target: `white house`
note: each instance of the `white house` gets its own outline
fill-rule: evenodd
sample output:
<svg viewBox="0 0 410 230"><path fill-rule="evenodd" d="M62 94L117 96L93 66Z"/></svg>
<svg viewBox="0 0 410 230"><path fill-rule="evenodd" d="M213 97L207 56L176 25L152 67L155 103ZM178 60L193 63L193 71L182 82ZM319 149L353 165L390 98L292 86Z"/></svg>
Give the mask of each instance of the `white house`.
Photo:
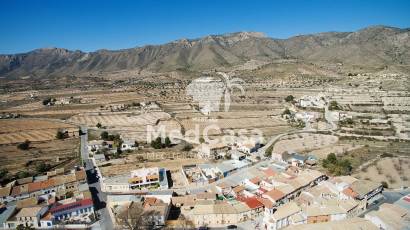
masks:
<svg viewBox="0 0 410 230"><path fill-rule="evenodd" d="M132 150L136 149L135 145L135 141L128 140L124 140L122 144L121 145L121 150L124 151L128 150Z"/></svg>
<svg viewBox="0 0 410 230"><path fill-rule="evenodd" d="M269 214L265 211L264 222L265 228L269 230L275 230L287 227L288 226L294 224L301 224L306 223L306 219L302 212L301 208L295 203L294 202L291 202L279 207L275 210L273 214Z"/></svg>

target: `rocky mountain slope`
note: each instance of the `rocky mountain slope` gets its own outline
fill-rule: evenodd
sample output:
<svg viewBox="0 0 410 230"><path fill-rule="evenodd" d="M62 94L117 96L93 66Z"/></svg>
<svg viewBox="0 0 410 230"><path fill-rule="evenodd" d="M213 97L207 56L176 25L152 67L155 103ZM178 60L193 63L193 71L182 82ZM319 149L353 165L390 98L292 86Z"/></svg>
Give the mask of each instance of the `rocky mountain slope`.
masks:
<svg viewBox="0 0 410 230"><path fill-rule="evenodd" d="M330 32L308 35L297 36L286 39L275 39L264 36L262 33L244 32L220 35L212 35L197 39L183 39L161 45L140 47L114 51L102 50L88 53L57 48L38 49L27 53L8 55L0 55L0 77L12 78L28 76L36 77L84 74L103 71L132 70L166 71L181 70L204 70L219 67L227 67L241 64L251 60L269 61L283 59L297 59L315 62L315 61L361 65L410 65L410 29L403 29L381 26L375 26L359 30L355 32Z"/></svg>

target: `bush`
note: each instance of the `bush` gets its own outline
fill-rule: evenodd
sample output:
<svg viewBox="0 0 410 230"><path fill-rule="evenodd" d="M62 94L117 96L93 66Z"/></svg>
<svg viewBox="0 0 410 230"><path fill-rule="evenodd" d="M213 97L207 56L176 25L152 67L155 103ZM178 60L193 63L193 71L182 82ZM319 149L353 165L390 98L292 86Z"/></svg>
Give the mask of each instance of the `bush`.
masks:
<svg viewBox="0 0 410 230"><path fill-rule="evenodd" d="M349 160L345 159L338 159L336 155L334 153L330 153L327 157L327 158L322 161L322 166L327 169L328 169L328 171L335 175L339 176L342 175L348 175L351 173L352 169L351 163Z"/></svg>
<svg viewBox="0 0 410 230"><path fill-rule="evenodd" d="M289 95L285 97L285 101L288 102L293 102L294 100L294 96L293 95Z"/></svg>
<svg viewBox="0 0 410 230"><path fill-rule="evenodd" d="M36 171L39 173L43 173L49 171L51 169L51 165L49 164L47 164L43 162L42 162L37 165L36 166Z"/></svg>
<svg viewBox="0 0 410 230"><path fill-rule="evenodd" d="M282 113L282 115L291 115L291 113L289 109L287 107Z"/></svg>
<svg viewBox="0 0 410 230"><path fill-rule="evenodd" d="M109 136L108 132L107 131L103 131L103 133L102 131L100 137L101 135L101 139L106 140L108 140Z"/></svg>
<svg viewBox="0 0 410 230"><path fill-rule="evenodd" d="M42 103L44 105L49 105L47 104L51 103L52 99L51 98L47 98L43 100Z"/></svg>
<svg viewBox="0 0 410 230"><path fill-rule="evenodd" d="M135 148L139 147L139 145L138 141L135 141L134 143L134 147L137 147Z"/></svg>
<svg viewBox="0 0 410 230"><path fill-rule="evenodd" d="M63 132L62 130L58 130L56 134L56 138L59 139L66 139L64 138L68 137L67 133Z"/></svg>
<svg viewBox="0 0 410 230"><path fill-rule="evenodd" d="M96 126L97 128L101 128L102 127L101 123L97 123Z"/></svg>
<svg viewBox="0 0 410 230"><path fill-rule="evenodd" d="M170 147L171 146L171 142L169 137L166 137L165 140L165 147Z"/></svg>
<svg viewBox="0 0 410 230"><path fill-rule="evenodd" d="M24 142L17 145L17 148L23 150L28 150L30 147L31 142L28 140L24 141Z"/></svg>
<svg viewBox="0 0 410 230"><path fill-rule="evenodd" d="M340 107L336 101L331 101L328 108L330 110L339 110L340 108Z"/></svg>
<svg viewBox="0 0 410 230"><path fill-rule="evenodd" d="M351 118L347 118L339 122L341 125L353 125L354 123L353 119Z"/></svg>
<svg viewBox="0 0 410 230"><path fill-rule="evenodd" d="M154 141L151 141L151 147L153 147L155 149L160 149L164 146L162 146L162 141L161 137L157 137Z"/></svg>
<svg viewBox="0 0 410 230"><path fill-rule="evenodd" d="M381 154L381 156L382 158L393 157L393 154L389 153L385 153Z"/></svg>
<svg viewBox="0 0 410 230"><path fill-rule="evenodd" d="M193 146L190 144L185 144L182 150L183 151L189 151L193 149Z"/></svg>
<svg viewBox="0 0 410 230"><path fill-rule="evenodd" d="M16 174L17 178L22 179L20 178L25 178L30 176L30 173L26 171L20 171Z"/></svg>
<svg viewBox="0 0 410 230"><path fill-rule="evenodd" d="M8 175L8 170L4 169L1 169L0 172L0 179L4 179L2 178L6 177L7 173Z"/></svg>
<svg viewBox="0 0 410 230"><path fill-rule="evenodd" d="M386 181L382 181L381 183L383 187L384 188L388 188L388 183Z"/></svg>

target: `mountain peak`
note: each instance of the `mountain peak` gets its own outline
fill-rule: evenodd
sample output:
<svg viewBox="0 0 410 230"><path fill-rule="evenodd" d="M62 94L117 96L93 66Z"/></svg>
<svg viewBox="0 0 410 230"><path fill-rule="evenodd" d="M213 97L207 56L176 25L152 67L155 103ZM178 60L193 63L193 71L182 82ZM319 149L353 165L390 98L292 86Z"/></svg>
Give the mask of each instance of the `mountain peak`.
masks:
<svg viewBox="0 0 410 230"><path fill-rule="evenodd" d="M267 37L265 33L261 32L250 32L244 31L242 32L230 33L222 35L222 36L227 37L235 37L243 39L254 38L265 38Z"/></svg>

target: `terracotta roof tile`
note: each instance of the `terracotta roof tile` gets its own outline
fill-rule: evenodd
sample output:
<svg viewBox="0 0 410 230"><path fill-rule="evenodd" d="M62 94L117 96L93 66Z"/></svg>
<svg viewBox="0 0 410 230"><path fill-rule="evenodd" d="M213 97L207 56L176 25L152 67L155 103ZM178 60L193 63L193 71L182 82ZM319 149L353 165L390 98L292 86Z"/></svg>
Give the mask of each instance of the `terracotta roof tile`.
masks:
<svg viewBox="0 0 410 230"><path fill-rule="evenodd" d="M261 181L262 180L258 177L253 177L255 178L250 179L250 183L251 182L255 184L259 184Z"/></svg>
<svg viewBox="0 0 410 230"><path fill-rule="evenodd" d="M274 176L277 174L273 169L269 168L263 171L267 177Z"/></svg>
<svg viewBox="0 0 410 230"><path fill-rule="evenodd" d="M277 201L283 198L285 195L284 193L277 189L273 189L265 193L264 194L270 197L271 198L273 199L271 200Z"/></svg>
<svg viewBox="0 0 410 230"><path fill-rule="evenodd" d="M255 197L248 197L243 200L248 207L252 209L256 209L259 208L264 207L264 204Z"/></svg>
<svg viewBox="0 0 410 230"><path fill-rule="evenodd" d="M93 204L93 203L92 199L85 199L71 203L60 205L55 206L50 209L51 214L52 213L55 213L60 211L64 209L75 209L81 207L88 206L92 206Z"/></svg>
<svg viewBox="0 0 410 230"><path fill-rule="evenodd" d="M272 208L274 205L275 204L268 199L260 197L257 197L257 200L262 203L265 208Z"/></svg>
<svg viewBox="0 0 410 230"><path fill-rule="evenodd" d="M343 190L343 192L344 194L350 197L355 198L356 198L358 195L360 195L355 192L349 187Z"/></svg>

